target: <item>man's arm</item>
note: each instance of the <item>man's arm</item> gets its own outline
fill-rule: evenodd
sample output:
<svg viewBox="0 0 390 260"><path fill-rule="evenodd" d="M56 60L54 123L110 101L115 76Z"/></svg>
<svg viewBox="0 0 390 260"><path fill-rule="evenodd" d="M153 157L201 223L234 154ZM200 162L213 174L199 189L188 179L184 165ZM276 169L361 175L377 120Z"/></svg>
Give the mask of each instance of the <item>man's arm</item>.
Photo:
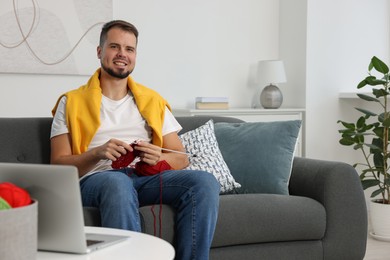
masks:
<svg viewBox="0 0 390 260"><path fill-rule="evenodd" d="M188 166L189 164L189 160L187 155L178 153L168 152L163 151L161 160L166 160L170 165L173 169L179 170L184 168ZM173 132L163 136L163 148L166 148L172 150L183 152L185 152L185 149L183 145L176 132Z"/></svg>
<svg viewBox="0 0 390 260"><path fill-rule="evenodd" d="M112 139L107 142L103 145L87 151L79 155L73 155L72 153L70 135L68 134L62 134L51 138L51 163L54 164L73 165L77 167L79 172L80 177L84 175L92 169L100 160L105 159L112 160L114 161L122 155L127 153L127 151L133 151L132 147L126 143L116 139Z"/></svg>

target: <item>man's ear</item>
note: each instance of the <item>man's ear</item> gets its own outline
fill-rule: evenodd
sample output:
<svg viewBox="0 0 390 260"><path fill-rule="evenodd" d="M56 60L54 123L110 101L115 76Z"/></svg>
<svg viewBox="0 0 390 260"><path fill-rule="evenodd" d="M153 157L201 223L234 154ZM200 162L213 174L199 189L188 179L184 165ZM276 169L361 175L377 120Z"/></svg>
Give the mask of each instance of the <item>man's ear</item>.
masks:
<svg viewBox="0 0 390 260"><path fill-rule="evenodd" d="M98 59L101 59L101 51L102 51L99 45L97 48L97 55Z"/></svg>

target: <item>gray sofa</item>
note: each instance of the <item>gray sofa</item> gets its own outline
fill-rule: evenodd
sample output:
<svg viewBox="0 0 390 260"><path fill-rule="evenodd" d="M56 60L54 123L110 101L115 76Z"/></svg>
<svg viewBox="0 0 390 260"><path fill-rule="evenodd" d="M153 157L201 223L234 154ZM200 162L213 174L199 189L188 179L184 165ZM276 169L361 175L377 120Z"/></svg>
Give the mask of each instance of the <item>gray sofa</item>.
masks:
<svg viewBox="0 0 390 260"><path fill-rule="evenodd" d="M211 259L227 260L232 259L296 259L302 260L325 259L330 260L363 259L366 249L367 227L367 214L364 195L356 172L353 167L344 163L309 159L295 157L289 187L290 195L258 194L237 194L220 196L219 216L211 251ZM0 118L0 162L38 163L49 164L50 145L49 138L51 123L51 118ZM174 222L175 212L171 207L163 204L163 215L162 238L174 244L175 239L174 230ZM211 117L177 117L184 128L183 132L196 128L206 122ZM144 233L154 234L153 216L150 207L143 207L140 209ZM98 209L93 208L85 208L85 225L100 225ZM215 122L236 122L240 120L232 118L213 117ZM159 207L155 207L155 213L158 217Z"/></svg>

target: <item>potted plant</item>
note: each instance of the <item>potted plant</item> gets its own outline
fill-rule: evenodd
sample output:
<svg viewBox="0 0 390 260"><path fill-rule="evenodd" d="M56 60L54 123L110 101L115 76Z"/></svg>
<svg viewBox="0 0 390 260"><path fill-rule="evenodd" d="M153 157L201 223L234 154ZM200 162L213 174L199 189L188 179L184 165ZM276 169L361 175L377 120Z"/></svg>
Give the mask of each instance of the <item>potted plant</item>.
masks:
<svg viewBox="0 0 390 260"><path fill-rule="evenodd" d="M341 134L340 145L353 146L353 150L360 150L364 157L363 162L353 164L361 170L360 177L363 189L373 188L373 192L371 193L370 210L371 221L373 229L372 235L376 238L390 240L390 153L389 149L390 129L389 94L390 80L389 67L382 61L374 56L369 63L368 74L357 86L358 90L371 85L371 95L361 94L357 94L360 99L378 105L378 112L374 112L361 108L355 108L363 114L353 123L338 120L345 128L338 131ZM376 214L377 209L388 211ZM382 220L388 222L388 224L382 223Z"/></svg>

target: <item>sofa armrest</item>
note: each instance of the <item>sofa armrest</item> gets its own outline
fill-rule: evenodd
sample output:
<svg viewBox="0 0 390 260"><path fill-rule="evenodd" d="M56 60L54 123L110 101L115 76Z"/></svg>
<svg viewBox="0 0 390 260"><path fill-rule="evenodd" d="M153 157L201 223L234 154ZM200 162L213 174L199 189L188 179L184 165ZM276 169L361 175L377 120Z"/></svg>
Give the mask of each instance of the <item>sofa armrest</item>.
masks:
<svg viewBox="0 0 390 260"><path fill-rule="evenodd" d="M327 161L296 157L294 161L289 187L290 194L292 195L309 197L318 201L325 207L327 218L327 226L325 235L323 239L324 251L324 259L363 259L366 250L367 232L367 210L364 193L356 170L350 165L340 162ZM351 247L356 255L351 257Z"/></svg>

